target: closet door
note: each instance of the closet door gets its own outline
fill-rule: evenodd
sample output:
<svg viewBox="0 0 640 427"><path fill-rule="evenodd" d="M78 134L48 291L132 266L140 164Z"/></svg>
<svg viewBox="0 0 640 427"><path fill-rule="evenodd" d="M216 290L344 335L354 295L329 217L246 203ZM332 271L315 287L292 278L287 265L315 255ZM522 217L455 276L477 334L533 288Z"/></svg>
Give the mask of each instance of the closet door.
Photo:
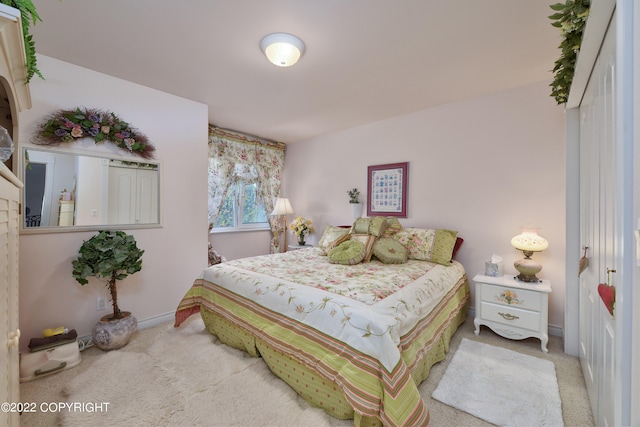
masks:
<svg viewBox="0 0 640 427"><path fill-rule="evenodd" d="M615 390L614 386L615 370L614 366L616 329L614 319L601 299L597 289L600 283L616 284L616 272L620 262L619 243L616 238L620 226L617 222L619 208L621 201L617 179L616 90L616 61L615 14L595 65L580 107L580 223L581 243L586 249L590 261L589 266L580 276L580 358L596 424L603 426L613 426Z"/></svg>
<svg viewBox="0 0 640 427"><path fill-rule="evenodd" d="M17 180L13 177L12 181L7 180L4 176L0 176L0 402L16 403L20 401L19 392L19 349L18 342L19 338L18 319L18 234L19 218L18 211L19 189L16 185ZM15 413L0 412L0 425L19 425L19 415ZM6 169L0 171L5 175ZM0 169L5 168L0 163Z"/></svg>
<svg viewBox="0 0 640 427"><path fill-rule="evenodd" d="M109 224L149 224L158 222L158 186L157 171L132 168L109 167L109 189L108 214Z"/></svg>
<svg viewBox="0 0 640 427"><path fill-rule="evenodd" d="M136 176L136 219L137 223L148 224L158 222L158 188L157 171L153 170L148 170L138 169Z"/></svg>
<svg viewBox="0 0 640 427"><path fill-rule="evenodd" d="M131 168L109 167L109 180L108 219L108 224L136 224L136 191L137 187L136 178L136 170Z"/></svg>

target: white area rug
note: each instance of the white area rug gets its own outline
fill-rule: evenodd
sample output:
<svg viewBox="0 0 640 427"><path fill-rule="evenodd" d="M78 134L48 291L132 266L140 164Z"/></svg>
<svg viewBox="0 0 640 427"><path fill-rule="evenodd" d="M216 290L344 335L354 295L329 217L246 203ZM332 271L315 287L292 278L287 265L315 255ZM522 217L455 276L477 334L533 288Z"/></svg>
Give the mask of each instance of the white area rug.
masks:
<svg viewBox="0 0 640 427"><path fill-rule="evenodd" d="M212 344L217 339L204 330L202 322L198 319L182 326L176 330L168 328L163 334L171 339L163 340L161 335L145 352L126 351L126 347L106 354L95 361L91 368L74 378L64 389L68 402L109 402L108 412L63 412L61 424L65 426L222 426L327 426L342 423L318 409L311 407L285 383L273 375L262 360L221 344Z"/></svg>
<svg viewBox="0 0 640 427"><path fill-rule="evenodd" d="M563 426L561 404L554 363L550 361L467 339L463 339L432 396L433 398L491 423L501 426Z"/></svg>

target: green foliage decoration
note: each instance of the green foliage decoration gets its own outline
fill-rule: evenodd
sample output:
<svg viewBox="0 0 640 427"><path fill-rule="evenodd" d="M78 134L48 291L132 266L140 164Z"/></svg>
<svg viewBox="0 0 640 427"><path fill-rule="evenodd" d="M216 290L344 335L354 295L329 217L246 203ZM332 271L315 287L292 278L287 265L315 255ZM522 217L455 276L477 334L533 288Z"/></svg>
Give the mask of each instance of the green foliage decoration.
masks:
<svg viewBox="0 0 640 427"><path fill-rule="evenodd" d="M353 203L355 204L360 203L360 193L358 189L356 188L351 189L353 190L348 190L349 199L349 203Z"/></svg>
<svg viewBox="0 0 640 427"><path fill-rule="evenodd" d="M584 28L589 14L590 6L590 0L568 0L564 3L551 4L550 8L556 12L548 17L553 21L552 26L560 29L562 34L563 39L559 46L561 51L561 55L559 59L555 61L555 65L553 69L554 79L550 86L552 87L551 96L554 97L558 105L567 103L568 98L575 71L575 67L577 56L581 46Z"/></svg>
<svg viewBox="0 0 640 427"><path fill-rule="evenodd" d="M113 316L109 320L122 318L122 313L118 306L117 297L117 281L125 279L129 275L133 274L141 270L143 250L138 248L135 238L122 231L102 230L80 246L78 258L72 261L73 270L72 275L82 286L88 283L88 277L94 277L106 283L110 293L113 307Z"/></svg>
<svg viewBox="0 0 640 427"><path fill-rule="evenodd" d="M1 3L19 10L21 14L21 20L24 42L26 60L27 76L26 82L29 83L34 74L38 75L40 78L45 79L38 69L36 56L35 43L32 36L29 31L31 24L36 25L37 20L42 21L36 10L34 5L31 0L0 0Z"/></svg>

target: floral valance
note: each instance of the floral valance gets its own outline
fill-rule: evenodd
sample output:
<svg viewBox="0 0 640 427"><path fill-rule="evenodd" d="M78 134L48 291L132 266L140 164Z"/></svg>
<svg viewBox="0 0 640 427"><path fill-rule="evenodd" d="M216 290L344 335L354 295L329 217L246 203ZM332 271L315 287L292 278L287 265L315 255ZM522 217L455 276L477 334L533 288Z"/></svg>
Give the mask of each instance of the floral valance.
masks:
<svg viewBox="0 0 640 427"><path fill-rule="evenodd" d="M241 143L263 145L261 146L275 149L286 150L286 144L284 143L245 135L238 132L224 129L211 125L209 125L209 145L212 141L212 137L216 137L229 140L236 141Z"/></svg>
<svg viewBox="0 0 640 427"><path fill-rule="evenodd" d="M84 138L92 138L97 145L104 142L110 142L122 149L145 158L152 158L155 150L152 144L148 142L148 138L135 128L111 112L95 109L77 108L73 110L59 110L49 116L45 122L40 125L36 135L32 143L40 145L54 145L71 142Z"/></svg>

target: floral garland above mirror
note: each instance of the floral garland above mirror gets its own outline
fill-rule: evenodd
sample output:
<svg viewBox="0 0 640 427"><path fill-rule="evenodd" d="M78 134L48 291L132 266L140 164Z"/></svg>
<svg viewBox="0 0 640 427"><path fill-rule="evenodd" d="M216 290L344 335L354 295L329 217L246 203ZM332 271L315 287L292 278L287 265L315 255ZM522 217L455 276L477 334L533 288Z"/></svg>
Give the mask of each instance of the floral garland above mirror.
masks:
<svg viewBox="0 0 640 427"><path fill-rule="evenodd" d="M148 159L153 157L155 149L146 136L111 112L94 109L77 108L73 110L60 110L54 113L40 126L33 143L40 145L54 145L71 142L84 138L92 138L97 145L106 141L113 143L124 150Z"/></svg>

